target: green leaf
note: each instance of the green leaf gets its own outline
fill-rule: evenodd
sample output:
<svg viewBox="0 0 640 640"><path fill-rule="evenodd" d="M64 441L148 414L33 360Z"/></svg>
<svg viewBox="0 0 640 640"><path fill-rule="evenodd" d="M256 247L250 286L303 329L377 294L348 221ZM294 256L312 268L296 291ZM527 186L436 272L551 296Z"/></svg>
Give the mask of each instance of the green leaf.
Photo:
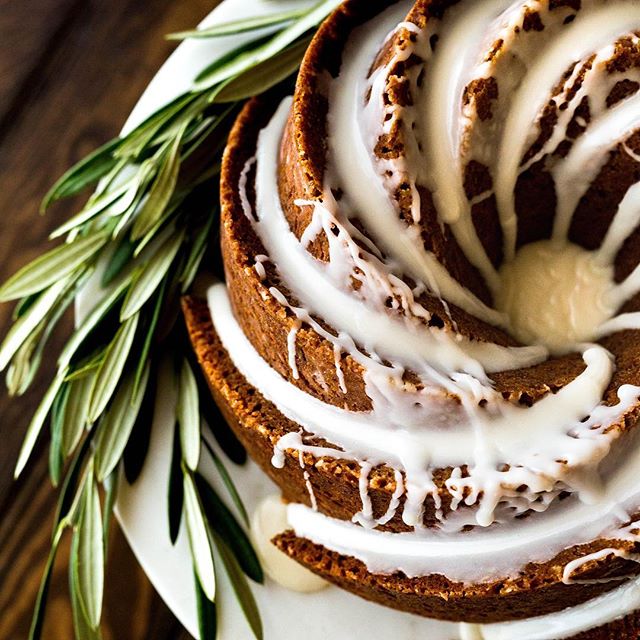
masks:
<svg viewBox="0 0 640 640"><path fill-rule="evenodd" d="M294 42L305 33L316 26L340 4L343 0L323 0L306 12L304 16L287 27L263 44L253 49L234 57L213 71L207 70L197 78L195 89L202 90L211 88L224 81L237 76L265 61L271 59Z"/></svg>
<svg viewBox="0 0 640 640"><path fill-rule="evenodd" d="M130 284L130 279L125 279L102 299L87 316L73 334L66 344L58 359L58 368L64 368L68 367L75 353L108 312L116 303Z"/></svg>
<svg viewBox="0 0 640 640"><path fill-rule="evenodd" d="M61 387L56 396L53 403L51 413L51 440L49 450L49 464L50 474L53 486L57 487L59 483L64 462L61 446L62 438L62 427L69 391L69 385L65 382Z"/></svg>
<svg viewBox="0 0 640 640"><path fill-rule="evenodd" d="M240 56L251 53L272 39L272 35L268 35L243 43L222 56L215 59L196 76L196 83L200 83L204 84L210 76L239 58ZM205 91L207 91L209 87L214 85L209 85Z"/></svg>
<svg viewBox="0 0 640 640"><path fill-rule="evenodd" d="M28 640L40 640L42 636L42 629L44 621L47 600L50 584L52 572L57 552L64 528L64 524L56 524L52 541L37 595L31 624L29 633Z"/></svg>
<svg viewBox="0 0 640 640"><path fill-rule="evenodd" d="M215 93L214 102L220 103L241 101L264 92L296 72L312 38L304 38L270 58L269 58L229 80Z"/></svg>
<svg viewBox="0 0 640 640"><path fill-rule="evenodd" d="M184 231L179 231L171 235L161 245L149 260L133 283L123 304L121 312L121 320L126 320L138 311L154 293L167 273L182 243L184 236Z"/></svg>
<svg viewBox="0 0 640 640"><path fill-rule="evenodd" d="M119 473L116 468L109 476L105 478L104 484L105 490L105 501L103 523L103 538L105 545L105 557L108 557L108 544L111 519L117 495L119 484Z"/></svg>
<svg viewBox="0 0 640 640"><path fill-rule="evenodd" d="M137 187L137 183L133 179L116 188L109 190L102 194L96 194L89 199L84 207L77 214L66 221L52 232L49 237L52 239L58 238L71 231L77 232L81 226L85 224L100 214L116 206L116 202L121 207L126 205L135 195Z"/></svg>
<svg viewBox="0 0 640 640"><path fill-rule="evenodd" d="M180 446L179 426L176 421L174 428L172 456L170 470L168 494L168 509L170 540L174 545L178 537L181 524L184 500L184 494L183 477L181 465L182 452Z"/></svg>
<svg viewBox="0 0 640 640"><path fill-rule="evenodd" d="M103 531L98 490L93 475L89 472L89 476L84 486L81 511L74 536L77 540L77 582L80 600L83 610L92 629L97 629L101 618L104 579L104 547L102 535Z"/></svg>
<svg viewBox="0 0 640 640"><path fill-rule="evenodd" d="M257 16L244 19L231 21L218 24L206 28L175 33L165 36L170 40L199 39L203 39L242 33L267 27L281 24L292 21L300 17L306 13L307 9L300 9L283 12L279 12L264 16Z"/></svg>
<svg viewBox="0 0 640 640"><path fill-rule="evenodd" d="M245 464L247 459L246 451L233 432L222 415L212 397L211 391L199 365L195 358L191 350L188 356L192 362L192 367L195 368L195 373L199 394L199 405L202 416L209 429L224 452L229 458L233 462L239 465Z"/></svg>
<svg viewBox="0 0 640 640"><path fill-rule="evenodd" d="M69 382L69 395L67 401L67 405L62 426L62 440L61 442L62 452L65 457L71 454L75 449L79 442L83 432L88 423L88 415L89 403L94 382L94 374L73 380Z"/></svg>
<svg viewBox="0 0 640 640"><path fill-rule="evenodd" d="M189 470L194 471L197 467L200 454L200 416L197 386L193 372L187 360L183 359L178 388L177 417L180 428L180 439L183 458L185 464Z"/></svg>
<svg viewBox="0 0 640 640"><path fill-rule="evenodd" d="M136 393L149 358L152 343L156 337L156 329L163 304L165 300L164 294L166 289L166 277L162 282L156 294L156 298L154 302L152 314L148 324L145 328L144 341L140 352L138 365L136 369L134 381L134 393Z"/></svg>
<svg viewBox="0 0 640 640"><path fill-rule="evenodd" d="M121 384L112 403L98 428L95 452L96 462L96 474L98 481L103 481L114 469L121 458L134 425L143 399L149 375L149 368L147 364L137 392L134 388L134 374L129 375Z"/></svg>
<svg viewBox="0 0 640 640"><path fill-rule="evenodd" d="M131 236L133 240L139 239L151 227L167 206L176 186L180 167L180 149L188 121L181 126L174 139L167 141L163 156L163 161L150 190L146 201L137 215L132 229Z"/></svg>
<svg viewBox="0 0 640 640"><path fill-rule="evenodd" d="M65 173L53 186L46 195L41 206L41 211L45 211L54 201L73 196L92 184L96 183L99 179L105 175L116 165L117 161L113 154L120 144L120 139L115 138L93 152Z"/></svg>
<svg viewBox="0 0 640 640"><path fill-rule="evenodd" d="M75 636L77 640L99 640L101 636L99 629L92 629L91 624L89 621L81 601L78 566L79 562L79 545L78 536L74 535L72 540L69 564L69 586L72 609L73 621Z"/></svg>
<svg viewBox="0 0 640 640"><path fill-rule="evenodd" d="M250 523L246 509L232 479L222 461L213 449L207 439L203 437L202 440L207 448L219 474L230 496L242 518L246 526L249 527Z"/></svg>
<svg viewBox="0 0 640 640"><path fill-rule="evenodd" d="M200 584L197 573L194 566L195 591L197 610L199 636L200 640L215 640L217 636L217 619L215 602L210 601L207 597Z"/></svg>
<svg viewBox="0 0 640 640"><path fill-rule="evenodd" d="M0 287L0 302L21 298L40 291L65 278L82 265L86 265L90 260L105 244L108 237L105 232L100 232L67 244L61 245L39 257L21 269Z"/></svg>
<svg viewBox="0 0 640 640"><path fill-rule="evenodd" d="M198 580L207 598L211 601L215 601L216 582L212 548L200 501L191 475L185 471L183 476L184 504L185 517L191 552Z"/></svg>
<svg viewBox="0 0 640 640"><path fill-rule="evenodd" d="M247 535L235 518L233 514L202 475L196 473L195 478L196 485L207 521L212 530L218 533L230 547L246 574L255 582L262 583L265 578L257 556Z"/></svg>
<svg viewBox="0 0 640 640"><path fill-rule="evenodd" d="M77 492L80 475L83 469L83 465L86 457L89 451L92 439L90 434L84 441L82 445L75 453L64 479L59 495L54 522L58 524L62 522L72 522L77 520L76 513L80 496Z"/></svg>
<svg viewBox="0 0 640 640"><path fill-rule="evenodd" d="M160 132L164 131L168 125L174 121L176 117L181 117L187 109L197 98L194 94L188 93L179 96L174 100L160 108L141 123L125 137L121 146L117 151L117 155L124 158L136 158L145 151L159 142Z"/></svg>
<svg viewBox="0 0 640 640"><path fill-rule="evenodd" d="M53 284L40 295L37 300L12 326L0 347L0 371L4 370L23 343L24 343L53 309L63 296L69 284L70 277L64 278Z"/></svg>
<svg viewBox="0 0 640 640"><path fill-rule="evenodd" d="M101 416L113 394L119 382L132 346L140 315L136 313L128 318L122 325L107 348L103 362L96 372L89 405L89 423L93 423Z"/></svg>
<svg viewBox="0 0 640 640"><path fill-rule="evenodd" d="M222 560L240 605L256 639L263 640L263 628L259 610L251 589L245 577L240 568L236 558L222 538L214 532L213 534L217 549Z"/></svg>
<svg viewBox="0 0 640 640"><path fill-rule="evenodd" d="M151 430L154 416L158 376L157 364L151 359L149 379L142 404L128 442L123 455L125 476L130 485L134 483L140 475L145 461L149 446Z"/></svg>
<svg viewBox="0 0 640 640"><path fill-rule="evenodd" d="M73 300L75 295L75 288L81 286L83 280L79 280L73 287L69 287L60 297L58 301L47 315L33 331L15 354L7 371L6 384L10 395L22 395L30 386L40 366L45 348L54 329ZM84 275L85 279L90 271Z"/></svg>
<svg viewBox="0 0 640 640"><path fill-rule="evenodd" d="M17 479L22 472L28 461L47 417L57 394L64 381L65 372L58 373L45 394L30 423L19 454L14 473L14 477Z"/></svg>
<svg viewBox="0 0 640 640"><path fill-rule="evenodd" d="M208 241L213 240L211 232L214 216L210 216L204 225L197 233L195 237L184 269L180 277L180 281L182 284L182 290L183 294L189 288L195 277L200 266L201 261L208 247Z"/></svg>
<svg viewBox="0 0 640 640"><path fill-rule="evenodd" d="M123 270L132 260L135 248L135 244L131 240L127 233L120 241L111 255L103 272L101 283L102 287L108 287L118 276Z"/></svg>

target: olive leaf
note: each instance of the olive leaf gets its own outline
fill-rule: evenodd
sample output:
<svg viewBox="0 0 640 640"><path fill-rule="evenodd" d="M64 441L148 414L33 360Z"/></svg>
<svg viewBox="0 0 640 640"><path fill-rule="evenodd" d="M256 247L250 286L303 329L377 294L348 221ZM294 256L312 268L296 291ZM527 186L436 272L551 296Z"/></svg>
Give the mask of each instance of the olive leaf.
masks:
<svg viewBox="0 0 640 640"><path fill-rule="evenodd" d="M63 295L69 283L69 276L58 281L45 290L21 317L12 325L0 347L0 371L4 370L21 346L38 327L41 323L53 309Z"/></svg>
<svg viewBox="0 0 640 640"><path fill-rule="evenodd" d="M196 573L200 584L208 600L215 601L216 580L212 549L208 531L199 497L192 477L186 468L183 475L184 501L184 511L190 547Z"/></svg>
<svg viewBox="0 0 640 640"><path fill-rule="evenodd" d="M276 56L279 52L285 49L305 33L319 24L329 12L338 6L342 0L324 0L316 5L301 18L295 21L291 25L279 32L263 44L238 55L232 59L212 70L210 68L201 73L196 82L196 88L202 90L211 88L229 79L237 76Z"/></svg>
<svg viewBox="0 0 640 640"><path fill-rule="evenodd" d="M95 422L103 412L118 385L134 339L140 315L136 313L130 317L121 325L105 353L104 359L96 372L89 405L88 418L89 423Z"/></svg>
<svg viewBox="0 0 640 640"><path fill-rule="evenodd" d="M216 604L207 597L200 584L197 572L194 565L194 573L195 591L198 621L199 636L200 640L214 640L217 636L217 621Z"/></svg>
<svg viewBox="0 0 640 640"><path fill-rule="evenodd" d="M143 236L161 214L167 205L176 187L180 165L179 153L188 122L185 122L180 128L174 139L169 139L166 143L161 155L162 161L154 182L150 190L146 201L136 217L131 233L132 239L136 240Z"/></svg>
<svg viewBox="0 0 640 640"><path fill-rule="evenodd" d="M116 394L112 403L102 420L98 428L95 449L95 460L96 476L99 481L103 481L110 475L121 458L134 425L144 396L149 375L149 366L147 365L144 370L139 386L135 389L134 382L134 375L130 374L122 383Z"/></svg>
<svg viewBox="0 0 640 640"><path fill-rule="evenodd" d="M78 592L81 605L91 629L97 629L101 616L104 578L104 553L102 520L98 490L90 468L89 476L84 484L79 519L75 529L73 542L77 547L77 561L74 574L77 579Z"/></svg>
<svg viewBox="0 0 640 640"><path fill-rule="evenodd" d="M171 543L174 544L177 540L181 524L184 501L184 492L182 468L181 464L182 460L182 454L180 444L179 426L176 422L174 426L172 456L171 460L169 477L168 498L168 507L169 529Z"/></svg>
<svg viewBox="0 0 640 640"><path fill-rule="evenodd" d="M215 94L213 101L222 103L239 101L266 91L291 75L297 70L310 42L311 38L303 38L272 57L266 59L238 76L226 81L223 85Z"/></svg>
<svg viewBox="0 0 640 640"><path fill-rule="evenodd" d="M197 468L200 454L200 418L198 392L195 377L187 359L184 359L182 365L179 378L177 408L177 416L180 429L180 440L183 460L188 469L193 471Z"/></svg>
<svg viewBox="0 0 640 640"><path fill-rule="evenodd" d="M52 483L56 488L59 483L64 462L62 451L62 428L69 392L69 383L63 382L56 396L52 405L50 422L51 428L51 440L49 450L49 466Z"/></svg>
<svg viewBox="0 0 640 640"><path fill-rule="evenodd" d="M263 16L258 16L216 24L210 27L195 30L179 32L167 35L167 39L172 40L197 39L203 39L237 34L264 28L289 22L301 17L307 12L303 9L294 10L270 14Z"/></svg>
<svg viewBox="0 0 640 640"><path fill-rule="evenodd" d="M61 445L63 456L67 457L75 450L87 425L88 417L89 403L94 382L94 375L88 375L80 378L69 381L69 393L65 412L63 417L61 433Z"/></svg>
<svg viewBox="0 0 640 640"><path fill-rule="evenodd" d="M244 530L239 524L233 514L220 498L204 477L199 474L195 474L195 482L204 512L211 530L217 533L229 546L233 551L244 572L253 580L258 583L262 583L264 579L263 572L259 560L247 535Z"/></svg>
<svg viewBox="0 0 640 640"><path fill-rule="evenodd" d="M0 287L0 302L16 299L44 290L52 284L63 279L89 260L105 245L108 235L104 232L99 232L68 244L64 244L44 254L27 265L20 270Z"/></svg>
<svg viewBox="0 0 640 640"><path fill-rule="evenodd" d="M15 478L19 477L27 463L30 456L57 394L60 388L64 384L65 371L57 374L44 396L33 417L29 425L19 454L14 473Z"/></svg>
<svg viewBox="0 0 640 640"><path fill-rule="evenodd" d="M210 444L204 436L202 440L206 447L227 490L231 498L242 518L246 526L249 527L249 518L246 509L242 500L227 470L219 456L215 452Z"/></svg>
<svg viewBox="0 0 640 640"><path fill-rule="evenodd" d="M74 355L79 348L91 333L100 323L103 320L107 313L116 303L124 293L130 284L130 279L125 279L115 287L98 303L81 323L68 340L59 357L57 363L59 369L66 368L69 366Z"/></svg>
<svg viewBox="0 0 640 640"><path fill-rule="evenodd" d="M85 188L95 183L112 169L117 163L114 153L122 142L116 138L94 151L64 174L51 188L43 200L41 207L43 212L55 201L73 196L80 192Z"/></svg>
<svg viewBox="0 0 640 640"><path fill-rule="evenodd" d="M258 607L250 587L244 575L241 570L237 560L233 553L222 538L215 531L213 535L217 550L222 560L239 603L256 639L263 640L263 630L261 618Z"/></svg>
<svg viewBox="0 0 640 640"><path fill-rule="evenodd" d="M121 320L124 322L137 312L154 293L169 269L182 243L184 236L184 230L175 235L171 235L157 250L138 274L133 283L123 304L121 312Z"/></svg>

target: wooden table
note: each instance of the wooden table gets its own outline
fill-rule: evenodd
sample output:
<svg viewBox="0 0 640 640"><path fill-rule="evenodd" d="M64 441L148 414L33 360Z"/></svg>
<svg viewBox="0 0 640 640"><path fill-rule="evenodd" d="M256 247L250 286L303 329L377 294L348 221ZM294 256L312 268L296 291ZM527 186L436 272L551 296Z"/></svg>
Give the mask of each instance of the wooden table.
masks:
<svg viewBox="0 0 640 640"><path fill-rule="evenodd" d="M44 217L38 216L38 204L48 187L72 163L116 134L143 89L172 49L162 38L166 33L194 26L217 2L213 0L0 0L0 252L0 281L48 247L47 234L71 212L70 203L61 204ZM3 386L0 395L0 639L21 640L27 637L32 608L49 546L55 496L47 478L47 442L40 442L26 475L14 484L12 473L20 443L31 415L53 371L51 362L45 363L36 385L22 398L8 399ZM114 529L110 554L103 628L105 640L172 639L189 637L158 597L137 564L119 531ZM65 545L58 554L43 637L49 640L70 640L73 636L70 608L68 603L66 562L69 552ZM0 305L0 335L4 335L10 323L11 305ZM51 342L51 355L56 353L66 334L60 330Z"/></svg>

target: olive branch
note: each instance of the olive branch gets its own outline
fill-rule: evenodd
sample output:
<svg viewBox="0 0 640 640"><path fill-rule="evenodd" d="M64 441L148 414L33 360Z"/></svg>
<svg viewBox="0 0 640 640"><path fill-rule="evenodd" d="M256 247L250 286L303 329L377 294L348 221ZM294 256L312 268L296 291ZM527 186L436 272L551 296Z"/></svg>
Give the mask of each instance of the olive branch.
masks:
<svg viewBox="0 0 640 640"><path fill-rule="evenodd" d="M0 287L0 302L17 300L11 327L0 346L0 372L5 370L8 393L21 396L35 379L52 330L89 282L99 281L92 308L79 322L57 358L57 370L30 422L15 468L15 477L23 472L46 423L50 428L49 466L52 483L60 489L50 550L34 609L29 640L41 638L49 584L56 553L65 531L71 531L69 579L75 634L78 640L99 639L109 526L121 476L133 484L141 471L149 441L162 361L168 360L177 399L168 499L169 531L174 543L184 520L193 565L200 638L216 637L216 572L214 548L229 577L239 603L256 638L263 638L260 614L246 578L262 583L263 571L246 532L249 518L223 462L200 432L203 417L230 460L242 464L247 456L213 405L207 385L193 360L178 322L179 299L192 285L205 256L215 251L215 226L218 219L217 194L221 157L228 133L242 102L282 82L295 73L317 25L339 4L339 0L324 0L310 8L220 24L210 28L170 35L169 39L208 38L244 33L249 42L214 60L196 77L191 90L159 109L129 133L108 142L67 171L43 198L42 213L53 203L94 188L83 208L50 234L64 241L23 268ZM198 471L203 443L243 524Z"/></svg>

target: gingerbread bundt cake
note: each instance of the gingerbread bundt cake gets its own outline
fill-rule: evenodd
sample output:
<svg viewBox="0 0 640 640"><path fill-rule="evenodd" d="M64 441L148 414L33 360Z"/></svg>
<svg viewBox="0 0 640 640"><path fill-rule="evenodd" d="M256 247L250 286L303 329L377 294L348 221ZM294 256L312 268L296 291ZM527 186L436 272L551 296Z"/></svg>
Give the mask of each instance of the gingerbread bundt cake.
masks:
<svg viewBox="0 0 640 640"><path fill-rule="evenodd" d="M274 93L249 102L238 118L227 147L222 177L222 247L226 282L210 289L208 299L186 298L183 305L191 340L218 404L249 454L282 489L290 528L274 540L280 549L324 578L372 601L428 617L473 623L480 638L640 638L640 500L640 265L640 4L633 0L434 0L370 2L347 0L321 27L305 55L292 98Z"/></svg>

